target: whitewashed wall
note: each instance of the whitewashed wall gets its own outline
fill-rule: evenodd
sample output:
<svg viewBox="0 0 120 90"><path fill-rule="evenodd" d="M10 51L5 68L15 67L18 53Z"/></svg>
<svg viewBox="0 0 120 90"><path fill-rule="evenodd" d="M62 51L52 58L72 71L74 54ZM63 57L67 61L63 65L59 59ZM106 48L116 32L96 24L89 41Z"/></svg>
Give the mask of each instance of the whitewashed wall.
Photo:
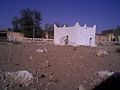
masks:
<svg viewBox="0 0 120 90"><path fill-rule="evenodd" d="M79 25L79 23L76 23L74 26L70 27L66 27L65 25L62 27L56 27L58 26L54 25L54 44L59 45L64 45L65 44L64 40L67 35L68 37L68 39L69 43L67 44L72 45L80 45L91 46L95 46L95 37L96 29L96 25L95 25L92 27L87 27L86 25L82 26ZM90 38L92 38L91 40L91 44L90 42Z"/></svg>

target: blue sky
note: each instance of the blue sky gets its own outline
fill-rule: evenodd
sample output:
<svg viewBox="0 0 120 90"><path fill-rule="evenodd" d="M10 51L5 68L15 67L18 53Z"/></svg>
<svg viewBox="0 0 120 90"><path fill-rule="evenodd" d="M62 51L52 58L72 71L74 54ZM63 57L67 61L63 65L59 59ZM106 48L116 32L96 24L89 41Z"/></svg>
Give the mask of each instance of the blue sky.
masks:
<svg viewBox="0 0 120 90"><path fill-rule="evenodd" d="M42 16L42 25L43 27L45 23L57 23L55 22L62 24L74 25L77 21L78 22L82 25L86 24L89 26L91 26L95 24L97 25L97 32L100 32L107 29L114 28L119 25L120 25L120 0L0 0L0 28L6 28L11 27L11 21L14 16L18 16L19 15L19 11L26 8L35 9L39 10L41 12Z"/></svg>

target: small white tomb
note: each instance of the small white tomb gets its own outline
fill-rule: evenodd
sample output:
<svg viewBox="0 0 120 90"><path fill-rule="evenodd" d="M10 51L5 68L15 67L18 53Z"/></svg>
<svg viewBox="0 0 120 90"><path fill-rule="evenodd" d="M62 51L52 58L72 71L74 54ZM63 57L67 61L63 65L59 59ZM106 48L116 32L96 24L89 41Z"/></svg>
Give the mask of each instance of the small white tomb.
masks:
<svg viewBox="0 0 120 90"><path fill-rule="evenodd" d="M54 25L54 44L57 45L75 45L75 46L79 45L92 46L96 46L95 41L96 26L95 24L93 27L87 27L86 24L84 26L80 26L79 23L76 23L74 26L70 27L66 27L65 25L62 27L56 27L58 26Z"/></svg>

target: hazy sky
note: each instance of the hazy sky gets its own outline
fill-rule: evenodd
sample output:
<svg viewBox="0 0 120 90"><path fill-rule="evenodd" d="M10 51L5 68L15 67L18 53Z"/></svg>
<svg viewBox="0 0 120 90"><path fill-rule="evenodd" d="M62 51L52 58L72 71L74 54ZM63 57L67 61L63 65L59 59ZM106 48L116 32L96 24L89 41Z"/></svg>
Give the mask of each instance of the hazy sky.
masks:
<svg viewBox="0 0 120 90"><path fill-rule="evenodd" d="M61 24L62 24L74 25L76 21L77 22L78 22L82 25L86 24L89 26L91 26L95 24L97 25L97 32L99 32L102 30L108 29L110 28L114 28L119 25L120 25L120 0L0 0L0 28L6 28L11 27L11 21L14 16L18 16L19 15L19 11L26 8L34 9L35 8L40 11L41 11L43 22L42 20L42 25L43 27L45 23L53 23L57 22Z"/></svg>

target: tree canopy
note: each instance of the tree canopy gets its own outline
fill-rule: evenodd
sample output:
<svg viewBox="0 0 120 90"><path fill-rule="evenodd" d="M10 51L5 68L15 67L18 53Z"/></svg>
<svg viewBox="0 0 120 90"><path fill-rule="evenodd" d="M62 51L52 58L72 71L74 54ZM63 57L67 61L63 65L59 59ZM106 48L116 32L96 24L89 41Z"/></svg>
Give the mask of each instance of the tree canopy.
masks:
<svg viewBox="0 0 120 90"><path fill-rule="evenodd" d="M47 32L49 36L49 38L53 38L54 34L54 25L52 24L47 23L46 25L45 23L44 32Z"/></svg>
<svg viewBox="0 0 120 90"><path fill-rule="evenodd" d="M35 9L33 10L32 10L28 8L21 10L20 13L20 17L14 17L12 21L13 30L16 31L18 31L22 33L27 37L41 37L41 34L42 30L40 26L42 20L41 13Z"/></svg>
<svg viewBox="0 0 120 90"><path fill-rule="evenodd" d="M116 36L120 36L120 26L118 26L114 31L114 35Z"/></svg>

